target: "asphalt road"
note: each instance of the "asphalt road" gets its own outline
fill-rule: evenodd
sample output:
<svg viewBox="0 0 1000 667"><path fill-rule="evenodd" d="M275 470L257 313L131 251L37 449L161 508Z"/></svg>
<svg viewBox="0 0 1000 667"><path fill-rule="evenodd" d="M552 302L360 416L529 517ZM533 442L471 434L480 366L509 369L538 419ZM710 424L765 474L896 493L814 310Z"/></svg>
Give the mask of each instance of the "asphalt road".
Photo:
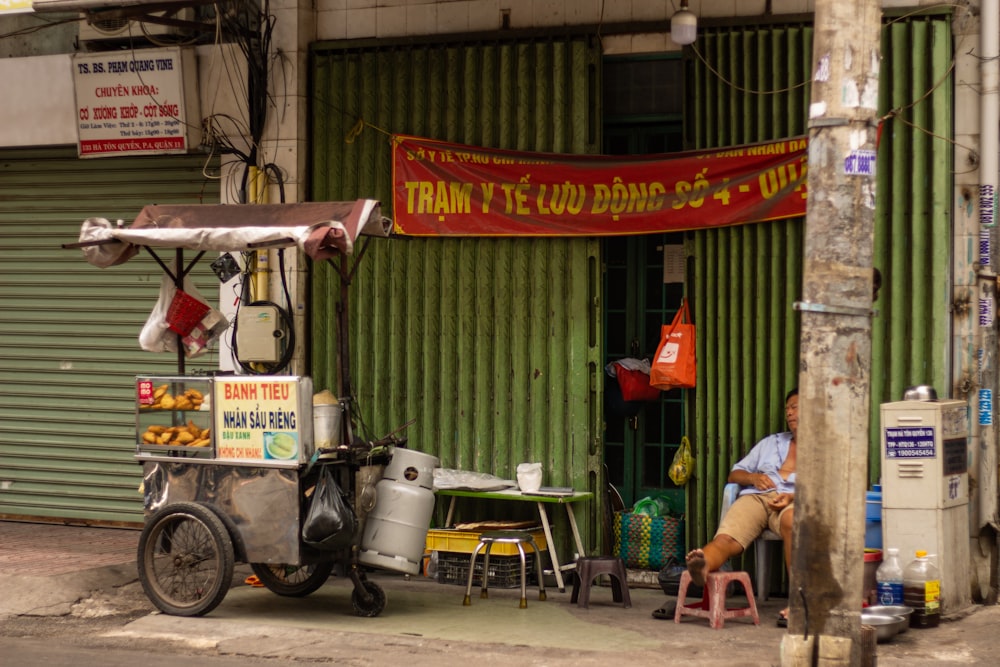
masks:
<svg viewBox="0 0 1000 667"><path fill-rule="evenodd" d="M270 667L303 667L301 662L242 656L218 657L204 655L184 656L168 653L158 654L147 649L136 649L124 647L88 647L51 639L26 639L0 638L0 666L9 667L175 667L179 664L194 667L229 667L263 665Z"/></svg>

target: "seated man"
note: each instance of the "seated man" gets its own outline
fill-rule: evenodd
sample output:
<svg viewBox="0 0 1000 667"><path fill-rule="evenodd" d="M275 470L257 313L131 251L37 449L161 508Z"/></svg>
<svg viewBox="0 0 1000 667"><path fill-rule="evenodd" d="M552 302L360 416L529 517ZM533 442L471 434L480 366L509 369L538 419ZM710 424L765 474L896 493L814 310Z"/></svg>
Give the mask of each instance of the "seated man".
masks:
<svg viewBox="0 0 1000 667"><path fill-rule="evenodd" d="M715 537L704 547L690 551L686 558L688 570L694 583L704 585L706 573L717 570L729 559L740 554L769 527L783 539L786 568L791 561L791 544L796 462L796 437L798 418L798 389L792 389L785 397L785 416L789 431L770 435L759 441L743 459L736 463L728 477L728 482L742 485L739 496L722 519ZM784 628L787 624L787 607L779 614L778 625Z"/></svg>

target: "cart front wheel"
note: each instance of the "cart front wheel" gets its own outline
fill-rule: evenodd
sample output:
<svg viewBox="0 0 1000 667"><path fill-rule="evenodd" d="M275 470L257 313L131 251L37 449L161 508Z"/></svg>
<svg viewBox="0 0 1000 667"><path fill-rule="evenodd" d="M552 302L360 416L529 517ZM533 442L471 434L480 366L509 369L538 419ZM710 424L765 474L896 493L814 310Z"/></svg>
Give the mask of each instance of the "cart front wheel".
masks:
<svg viewBox="0 0 1000 667"><path fill-rule="evenodd" d="M250 563L251 568L260 581L268 590L279 595L291 597L304 597L316 591L327 581L334 567L334 562L328 561L303 566L283 564Z"/></svg>
<svg viewBox="0 0 1000 667"><path fill-rule="evenodd" d="M199 616L210 612L223 600L231 585L235 560L232 541L223 522L210 509L195 503L174 503L156 512L146 523L139 540L137 565L139 579L146 594L154 605L164 613L180 616Z"/></svg>
<svg viewBox="0 0 1000 667"><path fill-rule="evenodd" d="M364 595L356 588L352 591L351 600L355 615L363 617L374 617L380 614L384 610L386 603L386 596L382 588L376 583L369 581L364 581L363 584L365 591Z"/></svg>

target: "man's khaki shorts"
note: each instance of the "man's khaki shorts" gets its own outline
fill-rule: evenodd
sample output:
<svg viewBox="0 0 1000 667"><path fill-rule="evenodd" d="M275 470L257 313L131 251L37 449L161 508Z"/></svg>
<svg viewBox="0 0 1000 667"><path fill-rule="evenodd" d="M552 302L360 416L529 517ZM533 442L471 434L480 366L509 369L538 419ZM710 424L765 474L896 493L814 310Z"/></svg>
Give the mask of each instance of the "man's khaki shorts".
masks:
<svg viewBox="0 0 1000 667"><path fill-rule="evenodd" d="M767 528L780 535L780 518L783 513L791 509L795 505L790 505L779 512L775 512L767 506L766 501L777 496L777 492L773 491L768 493L758 494L750 494L738 497L725 514L721 521L716 534L724 534L734 538L745 550Z"/></svg>

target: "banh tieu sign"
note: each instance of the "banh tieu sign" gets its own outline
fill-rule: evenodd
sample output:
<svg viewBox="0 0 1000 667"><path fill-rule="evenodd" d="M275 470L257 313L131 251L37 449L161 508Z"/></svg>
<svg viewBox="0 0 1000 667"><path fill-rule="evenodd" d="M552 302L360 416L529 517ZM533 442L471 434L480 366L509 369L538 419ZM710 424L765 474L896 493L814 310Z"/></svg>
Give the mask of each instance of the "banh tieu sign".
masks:
<svg viewBox="0 0 1000 667"><path fill-rule="evenodd" d="M33 12L31 0L0 0L0 15L9 14Z"/></svg>
<svg viewBox="0 0 1000 667"><path fill-rule="evenodd" d="M745 146L654 156L589 156L495 150L402 135L393 135L393 217L396 233L417 236L600 236L687 230L783 219L805 215L807 163L806 137Z"/></svg>
<svg viewBox="0 0 1000 667"><path fill-rule="evenodd" d="M303 396L311 397L311 390L299 386L303 378L262 377L258 378L216 378L214 383L213 406L215 422L214 429L218 459L252 461L298 462L305 439L311 431L311 413L303 410L302 402Z"/></svg>
<svg viewBox="0 0 1000 667"><path fill-rule="evenodd" d="M75 55L72 61L78 120L80 157L184 153L200 143L200 117L197 89L197 74L194 53L191 49L171 48L115 51Z"/></svg>

